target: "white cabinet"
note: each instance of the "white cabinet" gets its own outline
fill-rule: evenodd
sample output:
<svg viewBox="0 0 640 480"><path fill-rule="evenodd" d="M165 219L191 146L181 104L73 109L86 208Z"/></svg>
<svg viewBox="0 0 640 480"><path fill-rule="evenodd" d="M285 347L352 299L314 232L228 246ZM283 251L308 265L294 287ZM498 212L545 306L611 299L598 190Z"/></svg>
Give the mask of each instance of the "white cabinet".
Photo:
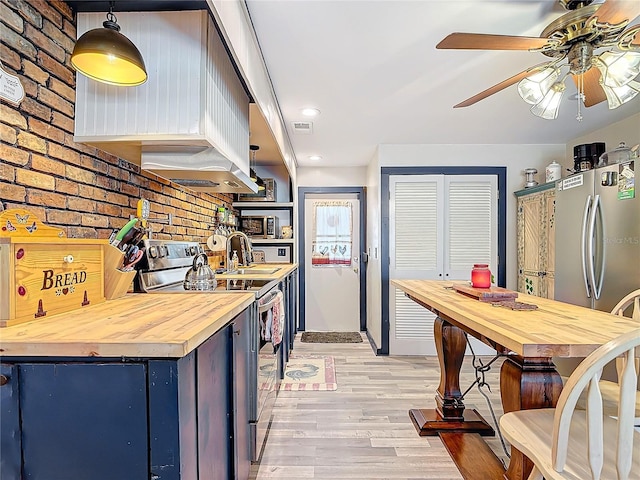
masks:
<svg viewBox="0 0 640 480"><path fill-rule="evenodd" d="M532 188L515 192L517 199L517 250L518 272L518 292L554 299L555 230L555 183L549 183Z"/></svg>
<svg viewBox="0 0 640 480"><path fill-rule="evenodd" d="M96 82L81 75L77 76L75 123L75 141L94 145L139 165L142 150L159 146L182 146L213 148L248 176L249 172L249 99L236 72L210 16L206 10L173 12L119 12L117 16L123 33L140 49L148 71L148 81L140 86L123 88ZM90 29L100 27L105 18L103 13L78 13L78 36Z"/></svg>

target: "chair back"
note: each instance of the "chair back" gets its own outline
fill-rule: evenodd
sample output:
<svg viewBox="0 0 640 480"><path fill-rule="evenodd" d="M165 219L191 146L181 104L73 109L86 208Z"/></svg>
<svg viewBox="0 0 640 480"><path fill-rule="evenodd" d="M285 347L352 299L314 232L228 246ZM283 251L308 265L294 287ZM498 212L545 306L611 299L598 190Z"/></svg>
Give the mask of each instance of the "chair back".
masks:
<svg viewBox="0 0 640 480"><path fill-rule="evenodd" d="M616 315L624 316L627 309L632 305L631 315L626 315L636 321L640 326L640 289L633 291L620 300L613 308L611 312ZM618 377L619 378L621 374L622 363L621 359L616 359L616 369ZM635 362L636 362L636 369L640 375L640 356L637 351ZM637 386L640 390L640 385Z"/></svg>
<svg viewBox="0 0 640 480"><path fill-rule="evenodd" d="M553 468L559 472L563 471L567 457L570 423L578 400L583 390L587 387L587 458L593 479L599 478L604 459L604 442L616 442L616 466L619 479L627 479L630 473L632 460L634 428L635 398L637 379L635 356L635 348L640 345L640 325L639 328L613 339L592 352L576 369L569 378L560 395L555 411L552 450ZM619 379L619 399L616 432L607 431L605 439L603 407L599 384L602 368L609 362L622 355L622 362ZM612 433L616 438L611 438Z"/></svg>

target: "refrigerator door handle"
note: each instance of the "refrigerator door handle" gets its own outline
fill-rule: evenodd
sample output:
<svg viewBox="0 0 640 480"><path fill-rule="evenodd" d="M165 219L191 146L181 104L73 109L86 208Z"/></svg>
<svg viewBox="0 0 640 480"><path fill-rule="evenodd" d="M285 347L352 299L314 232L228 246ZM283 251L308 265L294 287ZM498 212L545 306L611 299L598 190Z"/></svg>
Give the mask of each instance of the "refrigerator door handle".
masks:
<svg viewBox="0 0 640 480"><path fill-rule="evenodd" d="M603 285L605 256L604 247L604 241L602 247L602 256L600 274L598 283L596 282L595 261L594 249L595 241L595 235L596 221L599 215L601 221L602 227L604 230L604 223L602 217L603 212L601 199L600 195L595 195L590 221L589 236L590 240L589 247L589 258L590 256L589 271L590 280L593 290L595 299L599 301L601 294ZM605 238L603 230L603 240Z"/></svg>
<svg viewBox="0 0 640 480"><path fill-rule="evenodd" d="M588 262L587 264L589 281L595 298L597 299L597 286L595 282L595 260L594 256L595 230L596 214L598 210L597 206L599 203L599 194L594 197L593 205L589 216L588 239L587 250Z"/></svg>
<svg viewBox="0 0 640 480"><path fill-rule="evenodd" d="M585 287L587 299L591 297L591 291L588 279L586 256L587 256L587 225L589 217L589 213L591 202L591 195L588 195L585 203L583 215L582 219L580 253L581 251L582 271Z"/></svg>

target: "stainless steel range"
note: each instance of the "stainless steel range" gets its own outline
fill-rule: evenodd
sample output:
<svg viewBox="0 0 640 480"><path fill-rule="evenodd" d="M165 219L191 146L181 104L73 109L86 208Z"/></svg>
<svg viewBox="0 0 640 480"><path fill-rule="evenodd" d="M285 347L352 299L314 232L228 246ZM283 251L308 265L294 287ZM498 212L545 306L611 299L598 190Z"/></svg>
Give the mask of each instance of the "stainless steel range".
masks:
<svg viewBox="0 0 640 480"><path fill-rule="evenodd" d="M272 410L280 384L283 359L280 350L280 345L274 345L264 339L262 334L269 312L278 297L278 281L257 279L241 280L225 280L217 281L215 290L185 290L185 277L193 267L194 259L204 253L204 249L197 242L144 239L144 255L136 267L138 271L134 284L134 291L144 293L187 293L202 294L239 293L254 293L257 300L251 310L251 331L249 337L250 345L247 346L249 370L248 386L249 396L248 400L250 445L252 452L252 460L257 461L265 441L270 424Z"/></svg>
<svg viewBox="0 0 640 480"><path fill-rule="evenodd" d="M224 280L218 281L215 290L185 290L184 285L185 275L191 270L194 258L204 252L203 247L196 242L150 239L143 240L145 254L137 266L138 273L134 283L135 292L154 293L207 293L254 292L257 299L261 299L268 293L277 286L278 282L274 280L251 279L247 280Z"/></svg>

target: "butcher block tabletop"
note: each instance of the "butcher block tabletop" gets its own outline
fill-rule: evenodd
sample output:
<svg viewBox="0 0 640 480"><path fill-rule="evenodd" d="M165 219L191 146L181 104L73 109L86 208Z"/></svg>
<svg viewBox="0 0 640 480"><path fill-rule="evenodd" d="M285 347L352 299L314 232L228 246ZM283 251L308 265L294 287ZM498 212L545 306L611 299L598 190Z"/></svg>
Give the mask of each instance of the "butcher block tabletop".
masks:
<svg viewBox="0 0 640 480"><path fill-rule="evenodd" d="M0 329L0 356L33 357L45 356L86 357L146 357L179 358L188 354L255 301L254 293L185 294L129 294L124 297L54 316Z"/></svg>
<svg viewBox="0 0 640 480"><path fill-rule="evenodd" d="M468 331L473 332L517 354L526 357L584 357L601 345L625 332L636 330L640 336L640 325L632 319L548 299L522 294L514 300L538 306L535 310L515 311L502 306L495 306L488 302L482 302L458 292L451 288L454 282L423 280L392 280L392 284L432 311L441 313L444 319Z"/></svg>

